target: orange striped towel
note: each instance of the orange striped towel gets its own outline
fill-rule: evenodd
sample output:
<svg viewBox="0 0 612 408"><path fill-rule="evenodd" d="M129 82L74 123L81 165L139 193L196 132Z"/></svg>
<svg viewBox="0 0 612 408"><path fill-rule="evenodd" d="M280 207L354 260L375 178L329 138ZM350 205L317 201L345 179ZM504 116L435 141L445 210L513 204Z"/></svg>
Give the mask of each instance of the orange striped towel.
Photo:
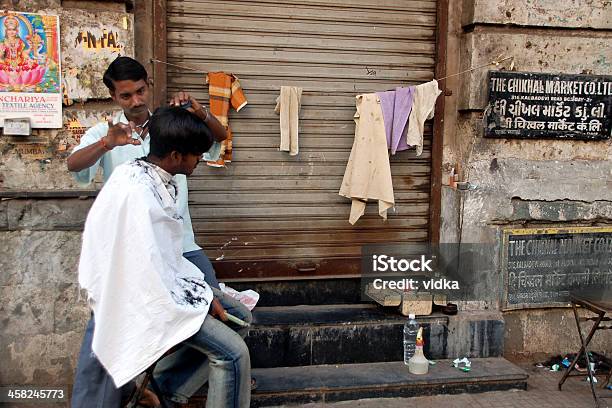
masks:
<svg viewBox="0 0 612 408"><path fill-rule="evenodd" d="M238 78L232 74L227 74L223 72L213 72L206 75L206 83L209 84L210 106L210 111L221 123L227 129L227 139L222 142L221 151L219 159L215 161L208 161L207 164L214 167L225 167L226 163L232 162L232 134L229 125L228 116L230 104L238 112L248 103L244 95L241 87Z"/></svg>

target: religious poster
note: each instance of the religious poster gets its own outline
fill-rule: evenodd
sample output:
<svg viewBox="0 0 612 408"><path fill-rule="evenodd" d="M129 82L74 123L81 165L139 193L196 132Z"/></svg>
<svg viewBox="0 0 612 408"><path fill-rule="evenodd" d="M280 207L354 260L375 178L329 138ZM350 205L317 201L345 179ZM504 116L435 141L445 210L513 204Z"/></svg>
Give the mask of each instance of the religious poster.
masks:
<svg viewBox="0 0 612 408"><path fill-rule="evenodd" d="M29 118L32 128L62 128L62 114L61 75L59 43L59 20L58 16L16 12L0 12L0 127L2 127L5 118Z"/></svg>
<svg viewBox="0 0 612 408"><path fill-rule="evenodd" d="M489 76L489 102L485 115L485 137L498 138L516 138L533 139L540 138L557 139L600 140L609 139L612 131L612 77L607 76L557 74L492 71Z"/></svg>

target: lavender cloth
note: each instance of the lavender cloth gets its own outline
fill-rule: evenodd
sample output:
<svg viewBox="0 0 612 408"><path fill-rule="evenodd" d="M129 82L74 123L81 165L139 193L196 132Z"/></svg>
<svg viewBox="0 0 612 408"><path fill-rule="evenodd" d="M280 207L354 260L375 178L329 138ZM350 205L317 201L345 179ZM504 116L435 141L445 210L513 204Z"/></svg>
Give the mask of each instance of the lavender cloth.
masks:
<svg viewBox="0 0 612 408"><path fill-rule="evenodd" d="M395 102L395 91L386 91L384 92L377 92L376 94L379 98L382 111L386 137L387 149L390 149L392 145L392 138L393 118Z"/></svg>
<svg viewBox="0 0 612 408"><path fill-rule="evenodd" d="M405 129L412 109L414 94L414 86L409 87L398 87L393 91L377 92L380 99L384 122L388 149L394 154L398 151L407 150L409 147L406 142L406 136Z"/></svg>

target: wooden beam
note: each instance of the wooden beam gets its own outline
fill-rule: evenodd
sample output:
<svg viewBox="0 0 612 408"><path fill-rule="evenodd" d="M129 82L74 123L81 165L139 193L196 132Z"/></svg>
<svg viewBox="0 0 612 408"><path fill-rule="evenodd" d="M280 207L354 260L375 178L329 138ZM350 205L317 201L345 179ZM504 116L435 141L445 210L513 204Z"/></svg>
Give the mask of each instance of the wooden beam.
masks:
<svg viewBox="0 0 612 408"><path fill-rule="evenodd" d="M134 35L135 57L146 69L150 77L153 75L153 67L151 60L154 54L153 45L153 28L154 24L153 17L153 3L149 0L136 0L134 11Z"/></svg>
<svg viewBox="0 0 612 408"><path fill-rule="evenodd" d="M166 0L153 0L153 58L165 62L167 59L167 20L166 11L167 4ZM165 64L158 63L154 63L152 72L153 78L153 106L158 107L164 105L167 100L167 70Z"/></svg>
<svg viewBox="0 0 612 408"><path fill-rule="evenodd" d="M440 243L441 207L442 167L443 160L444 130L445 90L443 86L443 93L438 99L436 103L432 144L430 205L429 214L429 241L432 243ZM435 78L441 78L446 76L447 54L448 18L448 11L449 5L448 0L438 0L437 9L436 55Z"/></svg>

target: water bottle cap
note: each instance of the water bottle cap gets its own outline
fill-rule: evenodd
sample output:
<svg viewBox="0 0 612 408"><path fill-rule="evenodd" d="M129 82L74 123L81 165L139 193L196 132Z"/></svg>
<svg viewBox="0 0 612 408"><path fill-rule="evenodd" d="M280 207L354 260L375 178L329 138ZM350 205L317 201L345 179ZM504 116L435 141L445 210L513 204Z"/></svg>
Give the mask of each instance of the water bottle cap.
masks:
<svg viewBox="0 0 612 408"><path fill-rule="evenodd" d="M409 319L415 319L415 314L409 314Z"/></svg>

